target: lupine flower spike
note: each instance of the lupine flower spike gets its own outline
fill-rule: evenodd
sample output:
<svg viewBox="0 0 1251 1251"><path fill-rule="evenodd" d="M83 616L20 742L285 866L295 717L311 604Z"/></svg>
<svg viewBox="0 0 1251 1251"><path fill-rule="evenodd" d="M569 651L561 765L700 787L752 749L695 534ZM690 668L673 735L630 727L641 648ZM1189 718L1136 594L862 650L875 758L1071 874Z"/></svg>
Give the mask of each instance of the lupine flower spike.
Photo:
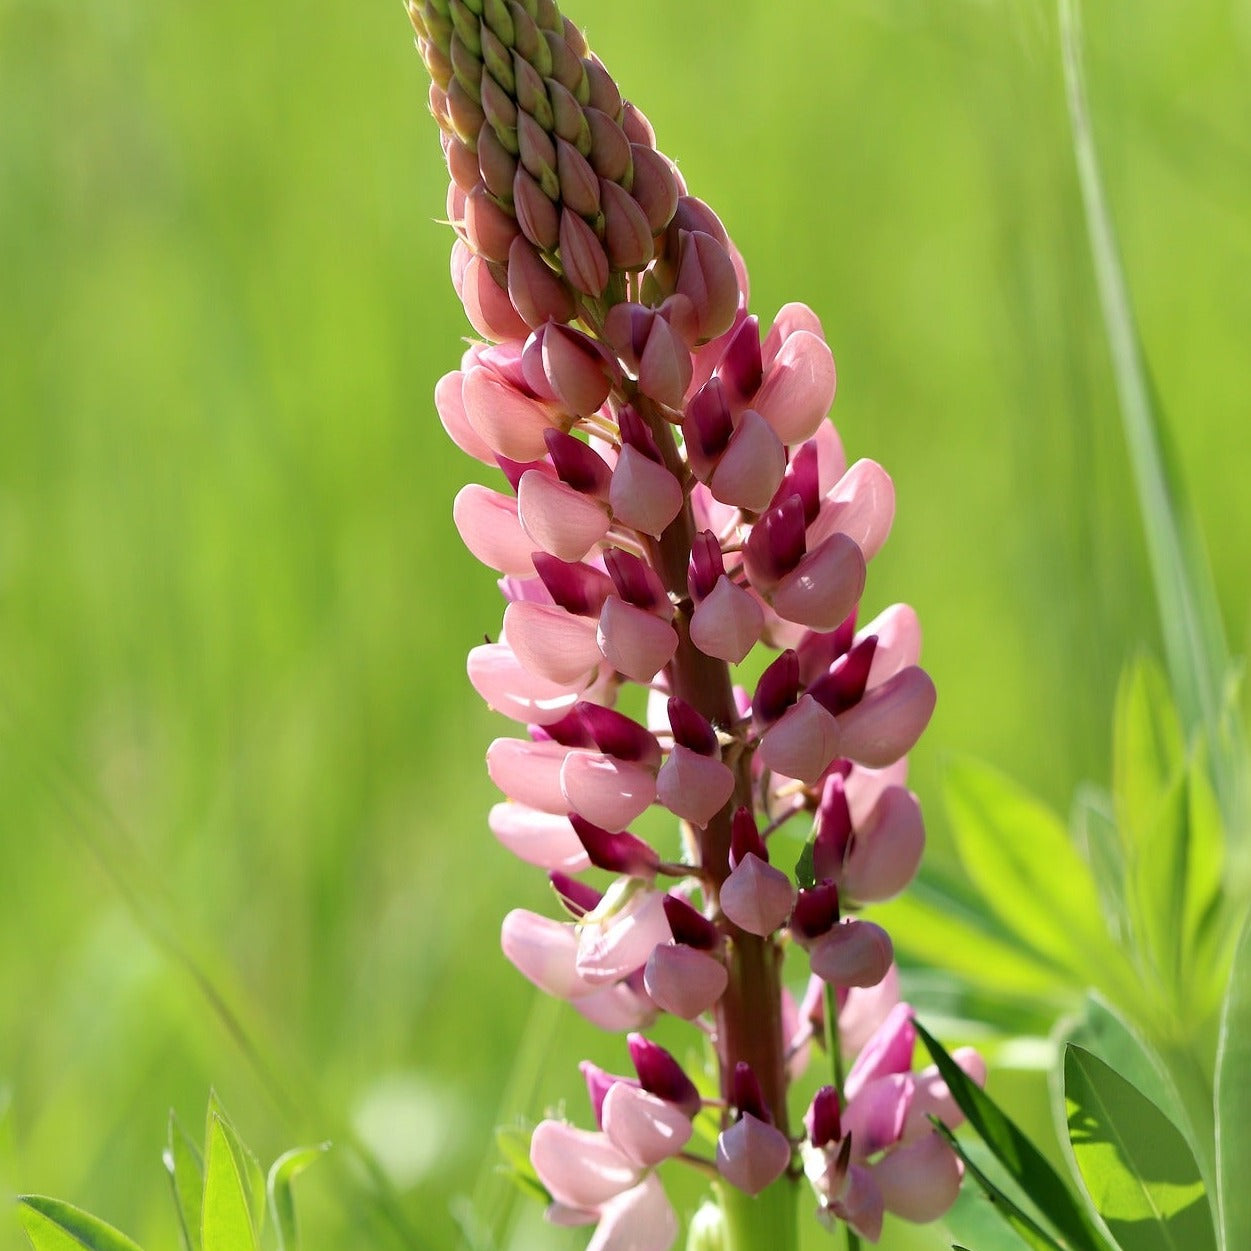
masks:
<svg viewBox="0 0 1251 1251"><path fill-rule="evenodd" d="M469 652L469 679L488 704L522 728L488 748L487 771L504 796L488 821L503 846L551 875L554 917L515 910L503 920L502 949L524 976L607 1030L628 1032L634 1077L584 1066L595 1129L545 1119L532 1134L531 1158L556 1222L595 1224L593 1250L665 1251L679 1227L656 1170L679 1157L719 1174L731 1199L810 1178L820 1214L875 1239L884 1210L927 1221L947 1208L961 1169L926 1117L956 1118L934 1074L912 1074L910 1010L895 1003L891 939L859 909L901 891L915 873L925 838L919 807L905 784L905 756L929 721L936 693L919 663L920 631L913 611L899 604L856 627L868 562L885 541L895 513L892 481L872 460L849 465L828 417L837 373L817 316L801 303L784 306L766 327L748 309L747 269L717 215L689 191L647 122L552 0L408 0L448 168L453 282L477 337L434 393L441 423L462 451L502 472L498 489L466 485L453 504L454 521L472 555L498 573L506 605L496 639ZM820 1089L800 1123L787 1099L826 1003L840 1011L830 1035L859 1054L841 1086ZM707 1101L675 1058L643 1035L662 1012L693 1022L711 1042L719 1086ZM684 852L673 864L629 827L655 805L678 818ZM798 881L772 831L805 813L814 826ZM782 984L786 949L805 955L819 991L799 1010ZM736 686L732 668L762 648L778 652L749 693ZM649 688L647 725L614 709L625 683ZM720 1120L715 1154L692 1144L692 1120L711 1107Z"/></svg>

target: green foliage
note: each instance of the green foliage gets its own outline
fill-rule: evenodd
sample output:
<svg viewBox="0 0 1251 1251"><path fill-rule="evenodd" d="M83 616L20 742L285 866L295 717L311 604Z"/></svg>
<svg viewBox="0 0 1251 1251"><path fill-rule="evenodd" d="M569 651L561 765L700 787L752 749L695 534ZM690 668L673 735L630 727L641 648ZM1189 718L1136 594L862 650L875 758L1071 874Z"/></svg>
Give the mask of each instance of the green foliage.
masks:
<svg viewBox="0 0 1251 1251"><path fill-rule="evenodd" d="M61 1201L41 1196L27 1195L19 1199L19 1220L35 1251L140 1251L137 1244L101 1220L82 1210Z"/></svg>
<svg viewBox="0 0 1251 1251"><path fill-rule="evenodd" d="M259 1251L272 1240L274 1251L298 1251L299 1245L291 1182L328 1148L329 1144L293 1149L277 1158L266 1177L251 1150L244 1144L214 1093L210 1095L202 1154L171 1111L163 1160L171 1185L185 1251ZM137 1244L93 1215L58 1200L29 1195L19 1199L19 1220L35 1251L141 1251ZM263 1240L267 1206L273 1214L272 1239Z"/></svg>
<svg viewBox="0 0 1251 1251"><path fill-rule="evenodd" d="M1014 1228L1034 1246L1053 1246L1074 1251L1106 1251L1107 1244L1081 1203L1032 1142L980 1087L968 1078L938 1041L917 1022L917 1032L970 1125L1014 1183L1034 1204L1042 1220L1030 1219L997 1188L987 1181L987 1194L1008 1216ZM975 1169L975 1177L985 1176ZM1049 1230L1041 1228L1044 1221Z"/></svg>
<svg viewBox="0 0 1251 1251"><path fill-rule="evenodd" d="M1216 1247L1205 1187L1197 1163L1182 1134L1158 1107L1121 1075L1088 1051L1069 1043L1064 1054L1064 1077L1069 1137L1079 1169L1092 1202L1123 1251L1203 1251Z"/></svg>
<svg viewBox="0 0 1251 1251"><path fill-rule="evenodd" d="M1251 1081L1251 918L1247 919L1239 940L1221 1020L1215 1088L1216 1151L1218 1210L1222 1251L1236 1251L1251 1245L1251 1187L1248 1183L1247 1165L1251 1158L1251 1117L1248 1113L1248 1088Z"/></svg>

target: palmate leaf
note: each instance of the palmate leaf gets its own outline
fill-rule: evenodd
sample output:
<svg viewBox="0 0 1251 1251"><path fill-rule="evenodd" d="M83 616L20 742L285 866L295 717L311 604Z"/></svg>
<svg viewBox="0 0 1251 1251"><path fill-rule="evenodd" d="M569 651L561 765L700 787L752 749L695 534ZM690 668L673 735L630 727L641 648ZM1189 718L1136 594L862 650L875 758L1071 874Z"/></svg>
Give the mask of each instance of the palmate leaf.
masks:
<svg viewBox="0 0 1251 1251"><path fill-rule="evenodd" d="M1083 981L1094 975L1100 983L1119 990L1133 983L1124 961L1100 919L1100 902L1090 869L1074 845L1063 821L1027 792L986 765L964 762L948 770L944 790L956 844L965 870L998 920L1026 946Z"/></svg>
<svg viewBox="0 0 1251 1251"><path fill-rule="evenodd" d="M141 1251L137 1244L108 1224L87 1212L62 1201L38 1195L27 1195L19 1197L18 1218L35 1251Z"/></svg>
<svg viewBox="0 0 1251 1251"><path fill-rule="evenodd" d="M1248 1180L1248 1163L1251 1159L1251 1117L1248 1106L1251 1089L1251 916L1245 921L1236 949L1221 1020L1217 1059L1215 1096L1217 1200L1221 1251L1240 1251L1251 1246L1251 1184Z"/></svg>
<svg viewBox="0 0 1251 1251"><path fill-rule="evenodd" d="M1070 1043L1065 1050L1064 1071L1069 1137L1088 1195L1123 1251L1211 1251L1216 1245L1208 1199L1198 1166L1180 1130L1134 1086L1091 1053Z"/></svg>
<svg viewBox="0 0 1251 1251"><path fill-rule="evenodd" d="M916 1029L956 1102L972 1127L1010 1176L1054 1228L1059 1244L1070 1251L1106 1251L1107 1244L1090 1217L1061 1178L1033 1144L1001 1110L987 1094L967 1077L942 1046L917 1022Z"/></svg>

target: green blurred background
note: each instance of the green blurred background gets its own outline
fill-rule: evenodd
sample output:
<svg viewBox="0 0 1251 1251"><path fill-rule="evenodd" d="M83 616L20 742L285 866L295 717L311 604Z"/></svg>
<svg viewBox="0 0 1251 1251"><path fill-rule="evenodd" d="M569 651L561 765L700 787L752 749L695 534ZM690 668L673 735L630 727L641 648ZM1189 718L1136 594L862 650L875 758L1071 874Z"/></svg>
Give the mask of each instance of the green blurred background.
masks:
<svg viewBox="0 0 1251 1251"><path fill-rule="evenodd" d="M346 1147L298 1184L308 1247L457 1247L456 1212L503 1220L491 1129L562 1098L585 1120L574 1064L583 1054L620 1069L624 1046L536 999L497 953L498 922L509 906L545 907L544 881L500 853L486 829L485 743L509 728L480 708L463 675L463 654L500 620L493 579L461 550L448 511L469 465L441 435L430 394L467 330L448 283L443 169L407 22L399 3L259 6L250 0L0 0L0 1194L42 1190L94 1209L153 1249L176 1241L158 1155L169 1106L196 1127L212 1084L260 1155L355 1129L391 1180L388 1219ZM1040 0L639 0L586 2L571 13L746 254L762 319L793 298L818 309L841 369L835 416L850 454L882 460L899 490L896 532L871 571L866 611L906 598L920 609L941 703L911 774L928 810L935 862L948 845L937 788L943 757L972 752L1006 769L1063 810L1081 779L1106 779L1110 704L1120 664L1158 634L1092 282L1066 124L1054 11ZM1205 530L1234 652L1248 646L1251 431L1251 5L1245 0L1088 5L1086 23L1096 129L1146 348ZM580 1246L522 1209L510 1246ZM991 1077L1040 1126L1040 1081ZM17 1223L0 1209L0 1249L18 1248Z"/></svg>

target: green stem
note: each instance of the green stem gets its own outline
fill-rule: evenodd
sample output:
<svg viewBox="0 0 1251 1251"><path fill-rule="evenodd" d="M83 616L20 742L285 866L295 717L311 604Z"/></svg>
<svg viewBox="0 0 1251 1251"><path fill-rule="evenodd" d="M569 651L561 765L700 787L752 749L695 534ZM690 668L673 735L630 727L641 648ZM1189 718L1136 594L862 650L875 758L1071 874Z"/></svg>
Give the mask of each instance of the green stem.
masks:
<svg viewBox="0 0 1251 1251"><path fill-rule="evenodd" d="M731 1186L715 1184L714 1188L725 1218L723 1251L798 1251L797 1179L788 1173L756 1197L751 1197Z"/></svg>

